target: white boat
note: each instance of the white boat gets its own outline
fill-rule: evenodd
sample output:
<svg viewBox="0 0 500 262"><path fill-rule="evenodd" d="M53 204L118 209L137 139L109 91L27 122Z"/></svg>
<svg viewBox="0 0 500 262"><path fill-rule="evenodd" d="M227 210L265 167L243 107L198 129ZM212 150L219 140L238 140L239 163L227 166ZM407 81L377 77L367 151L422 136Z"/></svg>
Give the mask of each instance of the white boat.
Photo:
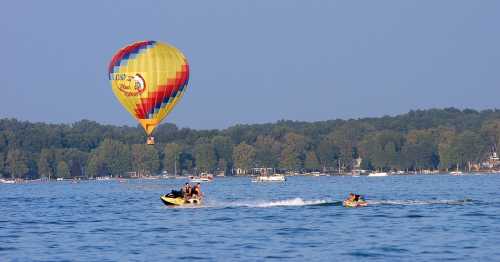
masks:
<svg viewBox="0 0 500 262"><path fill-rule="evenodd" d="M13 184L17 182L14 180L0 179L0 183L9 184Z"/></svg>
<svg viewBox="0 0 500 262"><path fill-rule="evenodd" d="M199 176L189 176L189 181L193 183L197 183L210 182L213 180L213 175L211 174L203 173Z"/></svg>
<svg viewBox="0 0 500 262"><path fill-rule="evenodd" d="M388 173L386 172L375 172L371 173L367 176L374 177L381 177L388 176Z"/></svg>
<svg viewBox="0 0 500 262"><path fill-rule="evenodd" d="M451 172L450 171L450 175L456 175L454 176L464 175L464 173L459 170L459 166L457 163L456 170Z"/></svg>
<svg viewBox="0 0 500 262"><path fill-rule="evenodd" d="M208 182L212 181L206 178L192 177L194 178L190 178L189 181L192 183L198 183Z"/></svg>
<svg viewBox="0 0 500 262"><path fill-rule="evenodd" d="M276 175L262 175L258 176L253 179L252 178L252 182L282 182L286 181L286 179L284 175L278 174L274 174Z"/></svg>
<svg viewBox="0 0 500 262"><path fill-rule="evenodd" d="M144 177L143 178L143 179L148 180L155 180L161 178L158 176L146 176Z"/></svg>

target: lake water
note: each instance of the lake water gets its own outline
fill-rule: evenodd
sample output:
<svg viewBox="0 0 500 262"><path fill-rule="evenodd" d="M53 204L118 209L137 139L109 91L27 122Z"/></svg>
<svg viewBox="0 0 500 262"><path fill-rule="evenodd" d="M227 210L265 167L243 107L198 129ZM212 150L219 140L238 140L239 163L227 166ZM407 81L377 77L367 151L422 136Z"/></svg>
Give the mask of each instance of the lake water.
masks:
<svg viewBox="0 0 500 262"><path fill-rule="evenodd" d="M480 175L454 176L438 175L433 176L349 177L289 177L286 183L262 184L252 183L248 177L224 177L203 185L206 201L202 207L167 207L158 199L161 194L179 187L186 181L181 179L161 180L130 180L124 183L116 181L88 181L79 183L61 182L0 185L0 261L176 261L180 260L227 261L351 261L437 261L447 260L500 261L500 175ZM350 191L364 194L369 203L368 207L352 209L342 207L340 202Z"/></svg>

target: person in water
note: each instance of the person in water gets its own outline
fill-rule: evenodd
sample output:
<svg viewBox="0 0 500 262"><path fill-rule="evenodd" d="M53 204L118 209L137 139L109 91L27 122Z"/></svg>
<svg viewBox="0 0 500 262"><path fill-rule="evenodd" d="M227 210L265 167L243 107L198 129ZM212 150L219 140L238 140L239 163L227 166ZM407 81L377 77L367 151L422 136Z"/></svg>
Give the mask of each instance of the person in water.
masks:
<svg viewBox="0 0 500 262"><path fill-rule="evenodd" d="M349 201L354 201L354 195L351 191L349 194L349 197L346 199Z"/></svg>
<svg viewBox="0 0 500 262"><path fill-rule="evenodd" d="M350 194L349 192L349 196L347 200L354 202L362 200L364 200L361 195L355 194L351 192Z"/></svg>

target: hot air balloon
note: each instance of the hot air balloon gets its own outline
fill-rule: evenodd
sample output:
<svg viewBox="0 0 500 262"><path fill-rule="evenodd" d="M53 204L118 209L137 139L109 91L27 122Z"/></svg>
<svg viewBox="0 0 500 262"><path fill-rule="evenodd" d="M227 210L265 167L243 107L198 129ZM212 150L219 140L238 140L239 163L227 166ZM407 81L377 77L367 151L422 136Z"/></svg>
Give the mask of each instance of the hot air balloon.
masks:
<svg viewBox="0 0 500 262"><path fill-rule="evenodd" d="M147 144L154 144L154 139L152 133L156 127L171 111L181 98L186 90L189 76L189 68L187 60L183 54L177 49L171 45L154 41L142 41L133 43L119 50L113 57L108 67L109 78L113 92L119 101L123 106L142 126L148 136Z"/></svg>

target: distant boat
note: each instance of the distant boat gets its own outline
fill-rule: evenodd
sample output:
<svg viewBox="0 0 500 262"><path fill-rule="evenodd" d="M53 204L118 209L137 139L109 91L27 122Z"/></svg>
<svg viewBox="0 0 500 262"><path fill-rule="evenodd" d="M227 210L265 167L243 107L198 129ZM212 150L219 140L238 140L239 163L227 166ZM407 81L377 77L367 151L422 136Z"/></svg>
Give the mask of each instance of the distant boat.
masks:
<svg viewBox="0 0 500 262"><path fill-rule="evenodd" d="M457 163L456 170L451 172L450 171L450 175L454 175L457 176L465 174L459 170L459 166Z"/></svg>
<svg viewBox="0 0 500 262"><path fill-rule="evenodd" d="M213 179L213 174L203 173L201 173L200 176L189 176L189 178L190 182L194 183L211 182Z"/></svg>
<svg viewBox="0 0 500 262"><path fill-rule="evenodd" d="M388 176L388 173L386 172L375 172L371 173L367 176L372 177L383 177Z"/></svg>
<svg viewBox="0 0 500 262"><path fill-rule="evenodd" d="M9 184L13 184L17 182L14 180L0 179L0 183Z"/></svg>
<svg viewBox="0 0 500 262"><path fill-rule="evenodd" d="M273 175L260 175L251 180L253 181L251 182L282 182L286 181L286 179L284 175L279 174L275 174Z"/></svg>

